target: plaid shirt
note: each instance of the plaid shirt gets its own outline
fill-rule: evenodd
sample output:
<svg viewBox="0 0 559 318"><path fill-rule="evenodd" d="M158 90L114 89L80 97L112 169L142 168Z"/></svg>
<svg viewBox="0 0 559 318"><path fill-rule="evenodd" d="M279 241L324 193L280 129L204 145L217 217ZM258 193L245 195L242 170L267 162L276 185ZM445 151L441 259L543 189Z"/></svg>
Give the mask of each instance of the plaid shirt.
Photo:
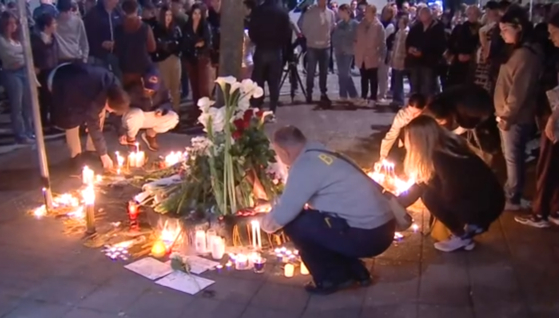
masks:
<svg viewBox="0 0 559 318"><path fill-rule="evenodd" d="M394 43L393 48L391 55L390 65L393 69L398 70L405 70L405 59L407 54L406 49L406 44L405 46L407 36L410 29L406 27L405 29L398 30L395 35Z"/></svg>

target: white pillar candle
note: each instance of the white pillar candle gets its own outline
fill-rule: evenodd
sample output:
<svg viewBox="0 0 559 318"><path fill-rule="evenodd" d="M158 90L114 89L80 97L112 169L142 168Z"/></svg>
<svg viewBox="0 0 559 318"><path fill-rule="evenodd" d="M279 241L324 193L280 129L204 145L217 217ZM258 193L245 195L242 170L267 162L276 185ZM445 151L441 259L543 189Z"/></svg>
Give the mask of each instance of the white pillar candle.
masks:
<svg viewBox="0 0 559 318"><path fill-rule="evenodd" d="M253 221L251 222L252 236L252 247L255 249L261 249L262 247L261 234L260 225L258 221Z"/></svg>
<svg viewBox="0 0 559 318"><path fill-rule="evenodd" d="M211 251L213 242L213 238L218 235L217 234L216 231L212 230L207 230L206 233L207 248Z"/></svg>
<svg viewBox="0 0 559 318"><path fill-rule="evenodd" d="M309 272L306 266L303 262L301 262L300 267L300 271L301 275L308 275L309 273Z"/></svg>
<svg viewBox="0 0 559 318"><path fill-rule="evenodd" d="M294 266L291 264L286 264L284 267L284 276L289 278L294 276Z"/></svg>
<svg viewBox="0 0 559 318"><path fill-rule="evenodd" d="M128 154L128 163L129 167L133 168L136 167L136 154L135 152Z"/></svg>
<svg viewBox="0 0 559 318"><path fill-rule="evenodd" d="M136 153L136 167L140 168L144 166L145 162L145 152L141 151L140 151Z"/></svg>
<svg viewBox="0 0 559 318"><path fill-rule="evenodd" d="M195 249L197 253L202 254L206 254L208 250L207 244L206 235L205 231L201 230L197 230L195 233Z"/></svg>
<svg viewBox="0 0 559 318"><path fill-rule="evenodd" d="M218 260L222 259L225 253L225 246L224 239L218 236L213 236L212 239L211 250L212 258Z"/></svg>

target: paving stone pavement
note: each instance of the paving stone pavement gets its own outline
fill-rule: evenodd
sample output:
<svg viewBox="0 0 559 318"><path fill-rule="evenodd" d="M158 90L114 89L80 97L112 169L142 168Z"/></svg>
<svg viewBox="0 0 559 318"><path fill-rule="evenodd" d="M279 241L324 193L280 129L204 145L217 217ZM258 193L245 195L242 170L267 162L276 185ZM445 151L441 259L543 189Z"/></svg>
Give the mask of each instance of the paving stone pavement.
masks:
<svg viewBox="0 0 559 318"><path fill-rule="evenodd" d="M98 318L120 317L141 318L331 318L430 318L439 317L468 318L559 318L559 233L558 229L538 230L518 225L508 213L494 224L489 232L478 237L478 247L470 252L446 254L433 250L431 239L418 233L406 232L404 240L395 244L380 257L366 261L376 281L372 286L323 297L306 295L301 286L307 277L282 278L279 266L270 263L262 276L249 272L209 273L201 275L217 281L207 289L215 291L213 297L187 295L164 288L124 269L121 262L112 262L97 250L83 247L78 237L63 235L61 221L48 219L36 220L25 215L25 211L40 202L39 184L25 185L37 177L37 163L32 148L0 156L0 318ZM286 106L279 109L277 122L266 129L270 132L280 125L292 124L301 128L309 138L323 142L332 148L347 153L363 165L370 165L377 157L379 136L388 126L393 115L389 110L313 111L311 106ZM61 192L77 185L79 180L64 175L65 146L62 141L48 142L50 164L54 167L54 189ZM160 139L164 152L184 146L188 143L188 136L169 134ZM415 219L423 228L428 217L420 212ZM117 151L114 140L110 139L110 147Z"/></svg>

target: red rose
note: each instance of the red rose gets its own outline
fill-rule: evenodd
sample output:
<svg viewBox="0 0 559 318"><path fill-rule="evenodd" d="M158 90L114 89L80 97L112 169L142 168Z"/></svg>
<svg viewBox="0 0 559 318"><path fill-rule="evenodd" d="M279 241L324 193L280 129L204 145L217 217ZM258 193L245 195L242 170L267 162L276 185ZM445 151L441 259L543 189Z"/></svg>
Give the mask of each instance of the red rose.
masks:
<svg viewBox="0 0 559 318"><path fill-rule="evenodd" d="M235 130L237 131L232 132L232 138L235 140L237 140L242 137L242 132L239 130Z"/></svg>
<svg viewBox="0 0 559 318"><path fill-rule="evenodd" d="M251 120L254 114L254 109L250 108L248 109L247 109L243 115L243 121L248 122Z"/></svg>
<svg viewBox="0 0 559 318"><path fill-rule="evenodd" d="M263 117L264 113L262 110L258 110L256 113L256 117L260 119Z"/></svg>
<svg viewBox="0 0 559 318"><path fill-rule="evenodd" d="M236 130L242 132L245 128L245 123L243 119L238 119L234 121L233 124L234 125Z"/></svg>

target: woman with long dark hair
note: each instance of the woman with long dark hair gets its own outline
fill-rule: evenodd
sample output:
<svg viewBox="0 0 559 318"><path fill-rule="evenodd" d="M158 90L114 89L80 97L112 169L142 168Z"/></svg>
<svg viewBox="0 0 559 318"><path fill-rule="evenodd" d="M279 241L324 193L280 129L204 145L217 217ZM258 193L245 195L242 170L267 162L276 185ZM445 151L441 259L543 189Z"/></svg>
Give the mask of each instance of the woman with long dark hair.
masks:
<svg viewBox="0 0 559 318"><path fill-rule="evenodd" d="M526 146L535 122L537 102L536 96L538 92L540 79L543 72L544 58L541 46L532 41L533 24L529 20L526 12L523 8L516 6L511 6L501 19L499 25L503 40L511 49L507 60L501 65L495 87L494 96L495 113L497 120L501 138L501 145L506 164L507 176L506 190L507 198L506 210L514 211L529 207L529 203L522 199L526 170L525 166Z"/></svg>
<svg viewBox="0 0 559 318"><path fill-rule="evenodd" d="M1 73L1 81L6 91L11 110L10 114L11 118L12 129L15 136L16 143L24 144L28 144L32 143L34 138L32 116L32 107L29 88L30 82L27 75L25 65L23 46L19 39L18 25L18 21L15 15L8 11L4 11L0 17L0 60L2 61L3 69Z"/></svg>
<svg viewBox="0 0 559 318"><path fill-rule="evenodd" d="M160 10L159 22L154 29L154 34L157 44L157 49L153 56L154 62L157 62L160 74L166 87L170 92L174 110L178 113L180 104L181 72L181 62L179 57L180 53L180 42L182 39L182 32L179 26L173 19L173 13L168 6L163 6Z"/></svg>
<svg viewBox="0 0 559 318"><path fill-rule="evenodd" d="M209 97L210 93L209 84L210 51L211 45L211 32L210 27L206 19L206 7L202 4L196 2L191 8L188 21L182 30L183 34L182 51L186 65L187 73L190 80L192 91L192 98L195 104L201 97Z"/></svg>
<svg viewBox="0 0 559 318"><path fill-rule="evenodd" d="M540 148L540 152L536 169L536 189L532 209L532 213L526 216L518 216L514 219L520 223L534 227L541 228L549 227L551 223L559 226L559 116L559 87L556 87L548 92L550 108L547 108L541 122L546 124L541 137ZM548 27L549 37L556 48L559 48L559 12L552 17L548 23Z"/></svg>
<svg viewBox="0 0 559 318"><path fill-rule="evenodd" d="M409 206L420 197L430 213L449 229L452 235L448 240L435 243L434 247L438 250L445 252L450 252L461 249L472 250L475 246L472 237L487 230L492 222L496 220L502 212L505 201L503 189L491 169L470 149L465 140L442 127L432 117L422 115L412 120L404 129L404 144L407 152L404 162L404 168L406 175L416 181L415 185L398 198L403 206Z"/></svg>

